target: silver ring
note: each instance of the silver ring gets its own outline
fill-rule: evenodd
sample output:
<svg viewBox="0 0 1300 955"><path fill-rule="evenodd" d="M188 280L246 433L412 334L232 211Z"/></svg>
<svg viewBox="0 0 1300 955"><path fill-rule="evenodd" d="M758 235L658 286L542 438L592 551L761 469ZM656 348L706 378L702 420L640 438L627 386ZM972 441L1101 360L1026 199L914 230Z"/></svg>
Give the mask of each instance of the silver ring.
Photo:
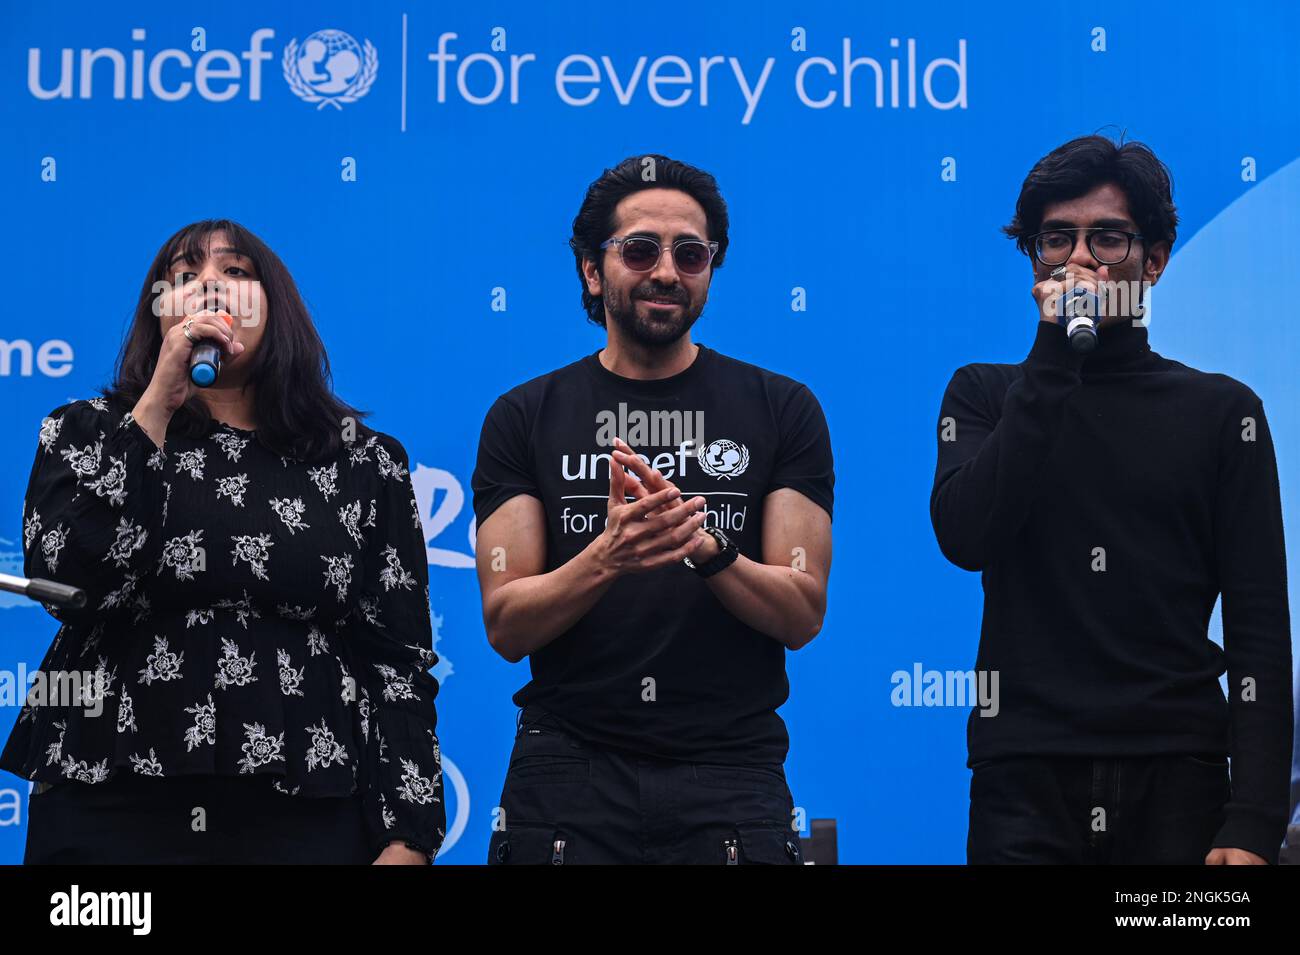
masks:
<svg viewBox="0 0 1300 955"><path fill-rule="evenodd" d="M1056 280L1064 277L1067 273L1066 267L1062 265L1054 268L1050 274L1051 279Z"/></svg>
<svg viewBox="0 0 1300 955"><path fill-rule="evenodd" d="M191 318L183 325L183 333L187 339L193 342L197 342L197 339L193 338L189 330L195 319Z"/></svg>

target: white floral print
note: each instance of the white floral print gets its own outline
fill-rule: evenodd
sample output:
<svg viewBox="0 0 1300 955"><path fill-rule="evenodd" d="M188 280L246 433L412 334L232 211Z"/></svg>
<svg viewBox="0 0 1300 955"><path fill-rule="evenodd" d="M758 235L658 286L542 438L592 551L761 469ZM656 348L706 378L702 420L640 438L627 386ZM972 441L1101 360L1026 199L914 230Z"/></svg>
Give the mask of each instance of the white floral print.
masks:
<svg viewBox="0 0 1300 955"><path fill-rule="evenodd" d="M244 686L258 680L253 672L256 665L254 652L250 652L247 657L241 655L237 644L233 640L222 638L223 657L217 661L218 669L215 680L215 688L224 689L231 686Z"/></svg>
<svg viewBox="0 0 1300 955"><path fill-rule="evenodd" d="M336 588L339 602L344 602L351 583L352 559L351 555L335 556L328 556L322 555L321 559L326 562L327 566L324 572L326 583Z"/></svg>
<svg viewBox="0 0 1300 955"><path fill-rule="evenodd" d="M327 500L338 493L337 482L338 476L337 463L333 463L328 467L319 467L307 469L309 477Z"/></svg>
<svg viewBox="0 0 1300 955"><path fill-rule="evenodd" d="M244 589L241 599L236 602L225 597L214 605L220 610L230 611L234 613L239 624L246 629L248 619L260 619L261 615L253 605L249 594Z"/></svg>
<svg viewBox="0 0 1300 955"><path fill-rule="evenodd" d="M86 483L87 488L94 491L97 495L108 500L110 504L119 507L125 502L125 493L126 470L124 460L110 455L111 466L104 474L92 481Z"/></svg>
<svg viewBox="0 0 1300 955"><path fill-rule="evenodd" d="M66 721L53 721L52 726L59 731L57 738L48 745L46 749L47 760L45 765L50 765L61 762L62 758L62 748L67 727Z"/></svg>
<svg viewBox="0 0 1300 955"><path fill-rule="evenodd" d="M47 453L53 450L58 440L63 424L63 418L46 417L42 421L39 436L39 442Z"/></svg>
<svg viewBox="0 0 1300 955"><path fill-rule="evenodd" d="M157 757L155 748L151 747L147 759L138 754L130 754L129 759L135 772L145 776L161 777L164 775L162 766Z"/></svg>
<svg viewBox="0 0 1300 955"><path fill-rule="evenodd" d="M25 549L30 548L32 542L39 533L41 528L41 518L39 512L33 511L31 515L24 523L24 531L23 544Z"/></svg>
<svg viewBox="0 0 1300 955"><path fill-rule="evenodd" d="M342 765L347 760L347 753L342 744L337 741L322 717L319 725L310 725L305 728L311 735L310 745L306 755L306 761L308 772L327 767L332 764Z"/></svg>
<svg viewBox="0 0 1300 955"><path fill-rule="evenodd" d="M232 551L232 566L237 565L240 560L247 562L254 576L263 580L270 580L265 567L269 557L269 549L274 544L269 534L231 536L235 546Z"/></svg>
<svg viewBox="0 0 1300 955"><path fill-rule="evenodd" d="M311 619L315 613L316 607L303 608L299 605L278 604L276 609L278 614L282 617L293 620L302 621L306 621Z"/></svg>
<svg viewBox="0 0 1300 955"><path fill-rule="evenodd" d="M292 534L298 530L309 529L310 525L302 521L302 517L305 511L305 506L301 498L287 499L289 498L277 499L272 498L268 504Z"/></svg>
<svg viewBox="0 0 1300 955"><path fill-rule="evenodd" d="M110 610L127 605L133 599L135 588L141 575L135 572L128 572L124 577L122 585L117 589L106 594L99 605L98 610Z"/></svg>
<svg viewBox="0 0 1300 955"><path fill-rule="evenodd" d="M391 544L386 546L382 554L387 566L380 573L379 578L386 592L396 586L407 590L414 585L416 581L402 566L395 547Z"/></svg>
<svg viewBox="0 0 1300 955"><path fill-rule="evenodd" d="M89 680L83 685L80 705L87 708L96 708L103 704L108 698L115 695L112 689L117 673L116 665L109 671L107 659L100 654L96 667L89 676Z"/></svg>
<svg viewBox="0 0 1300 955"><path fill-rule="evenodd" d="M199 481L203 480L206 461L206 452L202 449L184 450L177 455L177 465L174 473L186 473L194 480Z"/></svg>
<svg viewBox="0 0 1300 955"><path fill-rule="evenodd" d="M192 707L186 707L185 712L194 714L194 724L184 730L184 737L187 752L204 744L215 745L216 719L216 709L211 693L207 693L206 704L200 701Z"/></svg>
<svg viewBox="0 0 1300 955"><path fill-rule="evenodd" d="M46 564L52 572L57 571L60 554L67 542L67 532L61 523L45 534L41 540L42 555Z"/></svg>
<svg viewBox="0 0 1300 955"><path fill-rule="evenodd" d="M282 648L277 648L277 664L279 668L279 675L281 691L285 696L294 695L301 697L305 695L301 689L304 677L305 667L296 669L293 668L290 654Z"/></svg>
<svg viewBox="0 0 1300 955"><path fill-rule="evenodd" d="M202 529L193 529L187 534L172 538L164 544L159 564L160 569L171 567L177 580L193 580L195 567L199 560L201 541L204 533Z"/></svg>
<svg viewBox="0 0 1300 955"><path fill-rule="evenodd" d="M88 765L85 760L77 761L70 755L64 758L62 765L63 776L78 782L95 784L105 781L108 777L107 758L101 760L93 765Z"/></svg>
<svg viewBox="0 0 1300 955"><path fill-rule="evenodd" d="M407 477L409 472L400 462L393 460L385 447L377 443L375 447L377 462L377 470L380 477L386 480L391 477L401 480Z"/></svg>
<svg viewBox="0 0 1300 955"><path fill-rule="evenodd" d="M363 544L363 539L358 527L362 503L358 500L352 504L341 507L338 512L339 519L344 529L360 548Z"/></svg>
<svg viewBox="0 0 1300 955"><path fill-rule="evenodd" d="M361 690L360 698L357 702L358 713L359 713L363 737L367 742L369 739L370 715L370 703L368 694L364 687Z"/></svg>
<svg viewBox="0 0 1300 955"><path fill-rule="evenodd" d="M119 771L139 776L264 774L278 793L323 796L366 790L369 825L436 846L443 827L437 746L430 752L413 718L426 713L432 730L434 681L420 670L436 660L421 620L429 611L419 506L412 492L408 462L399 445L382 435L364 437L321 461L284 457L245 433L214 423L201 439L175 433L159 448L132 417L104 400L69 404L41 422L36 460L21 517L23 556L35 573L89 587L92 599L76 613L47 607L63 624L47 653L51 669L89 674L76 704L103 704L103 731L78 707L27 700L14 725L30 779L103 782ZM235 594L220 567L228 545L235 579L247 571L246 588ZM269 686L257 669L274 658Z"/></svg>
<svg viewBox="0 0 1300 955"><path fill-rule="evenodd" d="M228 461L238 462L246 446L250 443L250 439L227 431L213 433L212 440L220 446L227 456Z"/></svg>
<svg viewBox="0 0 1300 955"><path fill-rule="evenodd" d="M146 657L146 667L140 669L140 683L150 685L156 681L166 682L172 680L180 679L184 653L173 653L170 649L167 638L156 635L154 639L154 651Z"/></svg>
<svg viewBox="0 0 1300 955"><path fill-rule="evenodd" d="M377 444L377 440L374 436L370 436L363 445L354 442L349 451L350 464L355 467L357 464L369 462L371 460L369 456L368 451Z"/></svg>
<svg viewBox="0 0 1300 955"><path fill-rule="evenodd" d="M207 625L213 622L215 618L215 611L212 607L202 609L192 609L186 612L186 625L187 629L192 628L195 624Z"/></svg>
<svg viewBox="0 0 1300 955"><path fill-rule="evenodd" d="M120 735L129 729L133 733L138 731L135 723L133 701L126 689L123 687L119 703L117 715L117 731Z"/></svg>
<svg viewBox="0 0 1300 955"><path fill-rule="evenodd" d="M102 451L102 441L98 441L91 445L87 445L82 449L71 447L63 449L60 453L78 479L78 481L98 472L100 465L100 458Z"/></svg>
<svg viewBox="0 0 1300 955"><path fill-rule="evenodd" d="M399 797L410 802L418 804L425 804L437 801L433 780L420 774L419 767L413 760L404 757L400 760L402 767L402 785L398 789Z"/></svg>
<svg viewBox="0 0 1300 955"><path fill-rule="evenodd" d="M400 674L391 666L387 664L375 664L374 666L384 680L383 698L387 701L419 699L413 688L410 675Z"/></svg>
<svg viewBox="0 0 1300 955"><path fill-rule="evenodd" d="M310 655L315 656L329 653L329 645L325 634L317 626L312 626L309 631L308 636L308 643Z"/></svg>
<svg viewBox="0 0 1300 955"><path fill-rule="evenodd" d="M134 524L123 516L118 522L116 539L105 555L104 560L112 560L116 566L122 568L129 567L132 555L143 548L148 536L148 532L143 526Z"/></svg>
<svg viewBox="0 0 1300 955"><path fill-rule="evenodd" d="M281 751L284 745L284 732L275 737L267 734L265 727L259 723L243 723L246 740L240 747L245 756L238 762L241 774L254 772L256 768L278 760L284 762L285 758Z"/></svg>
<svg viewBox="0 0 1300 955"><path fill-rule="evenodd" d="M218 479L216 492L216 496L229 498L235 506L243 507L245 491L249 483L249 479L246 473L225 477Z"/></svg>

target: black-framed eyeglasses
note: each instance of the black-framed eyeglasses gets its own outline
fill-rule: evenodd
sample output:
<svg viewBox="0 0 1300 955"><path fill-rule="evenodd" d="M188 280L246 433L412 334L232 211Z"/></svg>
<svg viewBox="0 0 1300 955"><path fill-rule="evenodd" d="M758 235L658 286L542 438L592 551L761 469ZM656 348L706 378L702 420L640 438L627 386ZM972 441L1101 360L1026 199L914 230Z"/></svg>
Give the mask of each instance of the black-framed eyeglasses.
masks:
<svg viewBox="0 0 1300 955"><path fill-rule="evenodd" d="M600 248L605 249L611 246L618 247L624 267L637 272L646 272L654 270L661 258L664 249L658 240L649 236L634 236L628 237L614 236L601 243ZM675 241L671 246L676 269L683 274L696 275L703 273L708 267L719 248L719 242L683 238Z"/></svg>
<svg viewBox="0 0 1300 955"><path fill-rule="evenodd" d="M1088 232L1087 241L1090 252L1098 264L1113 265L1122 262L1128 257L1134 239L1145 240L1141 234L1119 230L1078 227L1069 229L1048 230L1029 237L1036 257L1042 264L1053 267L1065 264L1075 250L1078 232Z"/></svg>

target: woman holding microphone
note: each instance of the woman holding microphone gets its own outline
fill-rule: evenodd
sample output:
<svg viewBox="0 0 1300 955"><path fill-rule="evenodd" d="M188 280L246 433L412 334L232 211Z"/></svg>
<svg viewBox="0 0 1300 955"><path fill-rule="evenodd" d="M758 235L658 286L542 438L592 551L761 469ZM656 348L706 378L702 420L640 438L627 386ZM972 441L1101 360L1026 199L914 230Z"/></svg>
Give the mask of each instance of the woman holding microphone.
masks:
<svg viewBox="0 0 1300 955"><path fill-rule="evenodd" d="M405 450L396 439L362 426L360 413L333 395L324 348L286 266L260 239L231 220L210 220L189 225L165 241L148 272L112 385L101 396L60 406L43 421L23 510L24 572L85 589L86 605L78 610L46 607L62 623L0 759L0 767L32 780L26 862L140 862L429 863L442 842L445 826L436 713L425 543ZM220 348L220 372L209 388L191 380L191 354L201 342Z"/></svg>

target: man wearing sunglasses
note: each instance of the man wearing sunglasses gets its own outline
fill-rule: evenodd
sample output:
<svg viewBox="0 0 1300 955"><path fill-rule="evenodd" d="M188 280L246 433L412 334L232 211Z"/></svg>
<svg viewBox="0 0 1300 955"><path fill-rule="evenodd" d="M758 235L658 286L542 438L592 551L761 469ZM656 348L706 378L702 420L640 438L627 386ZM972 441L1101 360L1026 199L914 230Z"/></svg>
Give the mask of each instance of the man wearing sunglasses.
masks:
<svg viewBox="0 0 1300 955"><path fill-rule="evenodd" d="M976 668L999 673L997 715L973 711L969 720L970 816L967 851L971 863L1276 864L1286 825L1292 733L1291 651L1282 518L1274 451L1261 400L1249 387L1224 375L1201 372L1159 355L1149 346L1143 296L1129 290L1159 281L1177 233L1169 172L1147 147L1090 135L1067 143L1040 160L1024 182L1008 233L1030 258L1039 319L1028 357L1019 364L973 364L957 369L942 400L931 518L943 554L962 569L981 571L985 602ZM1057 300L1073 284L1099 295L1102 315L1093 351L1073 349ZM1222 596L1222 648L1207 634L1213 608Z"/></svg>
<svg viewBox="0 0 1300 955"><path fill-rule="evenodd" d="M487 635L494 649L512 663L528 657L533 679L513 697L522 710L489 850L489 863L799 863L799 822L783 770L789 739L777 709L788 697L784 653L805 646L822 627L830 562L833 467L829 433L819 404L807 386L692 342L691 333L728 246L728 212L711 174L662 155L628 158L592 183L573 225L572 247L588 318L607 332L605 348L502 394L485 417L473 481L479 577Z"/></svg>

